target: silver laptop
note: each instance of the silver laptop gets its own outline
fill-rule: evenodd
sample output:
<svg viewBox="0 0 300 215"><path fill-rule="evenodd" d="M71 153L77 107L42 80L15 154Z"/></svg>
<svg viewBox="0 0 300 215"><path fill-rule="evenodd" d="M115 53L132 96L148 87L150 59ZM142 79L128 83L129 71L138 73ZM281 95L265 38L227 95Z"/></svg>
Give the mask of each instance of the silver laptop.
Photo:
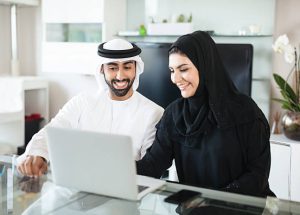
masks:
<svg viewBox="0 0 300 215"><path fill-rule="evenodd" d="M48 127L46 131L47 133L51 170L54 183L59 185L77 189L81 191L89 192L109 196L132 200L138 200L148 193L164 185L165 181L144 176L136 175L136 167L134 159L132 141L129 136L112 134L91 132L78 130Z"/></svg>

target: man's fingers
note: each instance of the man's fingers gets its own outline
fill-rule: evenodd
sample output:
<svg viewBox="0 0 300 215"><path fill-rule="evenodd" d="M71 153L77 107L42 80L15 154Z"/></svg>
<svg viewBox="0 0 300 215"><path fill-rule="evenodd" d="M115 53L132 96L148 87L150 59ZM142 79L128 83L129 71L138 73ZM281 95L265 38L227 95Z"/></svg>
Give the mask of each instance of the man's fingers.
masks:
<svg viewBox="0 0 300 215"><path fill-rule="evenodd" d="M40 168L41 163L40 165L40 159L39 161L38 157L34 157L32 164L32 170L33 176L38 176Z"/></svg>
<svg viewBox="0 0 300 215"><path fill-rule="evenodd" d="M29 176L32 176L33 175L32 168L33 156L28 156L25 161L23 165L25 170L25 174Z"/></svg>
<svg viewBox="0 0 300 215"><path fill-rule="evenodd" d="M43 160L43 165L41 167L39 172L39 176L43 175L47 170L48 166L46 162L44 161Z"/></svg>
<svg viewBox="0 0 300 215"><path fill-rule="evenodd" d="M42 157L37 156L35 157L34 158L32 168L33 175L35 176L39 176L41 175L40 172L42 171L43 174L45 170L44 170L46 163Z"/></svg>
<svg viewBox="0 0 300 215"><path fill-rule="evenodd" d="M47 172L47 163L42 157L38 156L29 156L27 157L26 157L25 161L20 164L17 168L20 173L27 176L41 176L46 170Z"/></svg>

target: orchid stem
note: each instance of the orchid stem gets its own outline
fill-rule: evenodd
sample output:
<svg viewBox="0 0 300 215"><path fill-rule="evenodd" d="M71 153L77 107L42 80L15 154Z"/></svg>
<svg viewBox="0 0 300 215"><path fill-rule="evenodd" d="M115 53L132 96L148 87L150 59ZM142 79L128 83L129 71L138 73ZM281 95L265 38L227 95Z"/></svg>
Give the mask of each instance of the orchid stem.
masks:
<svg viewBox="0 0 300 215"><path fill-rule="evenodd" d="M299 89L300 91L299 86L299 80L300 82L299 77L300 79L299 75L300 77L299 73L297 59L298 61L297 49L298 48L294 47L295 59L295 66L294 64L295 73L296 89L296 94L298 103L300 102L299 99L299 93L300 95Z"/></svg>

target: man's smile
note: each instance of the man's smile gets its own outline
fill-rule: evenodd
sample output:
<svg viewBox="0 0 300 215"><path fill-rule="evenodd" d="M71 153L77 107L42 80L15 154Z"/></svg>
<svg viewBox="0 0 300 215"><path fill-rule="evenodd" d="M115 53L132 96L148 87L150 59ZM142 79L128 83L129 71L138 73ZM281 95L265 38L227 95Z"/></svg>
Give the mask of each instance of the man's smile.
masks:
<svg viewBox="0 0 300 215"><path fill-rule="evenodd" d="M113 81L113 85L115 89L123 89L127 87L129 83L127 80L122 80L124 81Z"/></svg>

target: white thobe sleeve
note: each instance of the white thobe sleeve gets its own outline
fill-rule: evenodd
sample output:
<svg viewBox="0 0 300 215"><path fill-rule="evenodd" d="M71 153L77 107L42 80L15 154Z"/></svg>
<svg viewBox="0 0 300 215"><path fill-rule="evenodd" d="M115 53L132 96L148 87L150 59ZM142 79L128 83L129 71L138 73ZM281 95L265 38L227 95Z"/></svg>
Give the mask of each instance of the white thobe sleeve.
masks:
<svg viewBox="0 0 300 215"><path fill-rule="evenodd" d="M155 138L156 130L157 130L155 126L159 121L161 118L163 114L163 110L162 108L158 108L153 114L149 116L149 122L145 131L143 143L142 142L140 153L140 159L142 159L144 155L145 155L147 150L153 143Z"/></svg>
<svg viewBox="0 0 300 215"><path fill-rule="evenodd" d="M28 155L40 156L44 158L49 161L48 149L46 139L46 135L45 128L51 126L56 127L73 128L77 128L78 124L82 111L86 104L85 100L82 94L74 97L69 101L65 105L51 121L51 122L42 129L32 137L26 148L25 153L20 156L17 161L19 163L23 161Z"/></svg>

